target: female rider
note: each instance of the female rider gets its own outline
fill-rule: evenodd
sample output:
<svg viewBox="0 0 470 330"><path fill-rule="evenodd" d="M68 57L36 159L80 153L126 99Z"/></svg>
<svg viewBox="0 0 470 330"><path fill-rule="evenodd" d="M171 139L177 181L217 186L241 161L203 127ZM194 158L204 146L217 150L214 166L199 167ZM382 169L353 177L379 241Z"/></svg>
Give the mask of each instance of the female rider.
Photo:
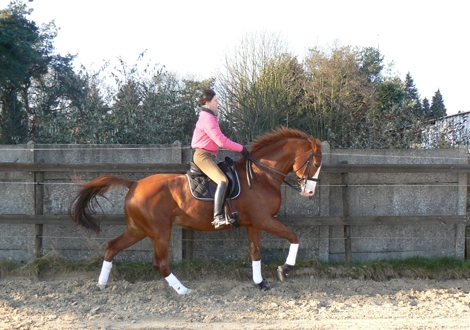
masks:
<svg viewBox="0 0 470 330"><path fill-rule="evenodd" d="M215 161L219 148L223 148L241 153L245 156L249 155L247 149L242 145L232 141L221 132L218 121L218 100L215 92L211 89L205 89L199 100L199 105L201 109L200 115L195 127L192 139L191 146L195 151L193 158L194 163L212 180L218 185L214 197L214 221L211 223L217 228L227 223L224 215L223 208L228 182L227 178L217 165Z"/></svg>

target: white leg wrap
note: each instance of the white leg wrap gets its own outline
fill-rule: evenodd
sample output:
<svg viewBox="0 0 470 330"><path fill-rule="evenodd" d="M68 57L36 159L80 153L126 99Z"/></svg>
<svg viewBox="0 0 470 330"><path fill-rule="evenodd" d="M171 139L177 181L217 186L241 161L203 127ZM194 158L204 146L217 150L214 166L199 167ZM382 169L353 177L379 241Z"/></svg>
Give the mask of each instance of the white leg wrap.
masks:
<svg viewBox="0 0 470 330"><path fill-rule="evenodd" d="M286 260L286 264L292 266L294 266L296 261L297 254L299 246L299 244L290 244L289 252Z"/></svg>
<svg viewBox="0 0 470 330"><path fill-rule="evenodd" d="M112 266L112 262L109 262L104 260L102 266L101 272L99 277L98 282L99 285L104 287L107 284L109 276Z"/></svg>
<svg viewBox="0 0 470 330"><path fill-rule="evenodd" d="M263 280L261 273L261 261L252 261L253 280L255 284L258 284L262 282Z"/></svg>
<svg viewBox="0 0 470 330"><path fill-rule="evenodd" d="M188 290L176 277L172 272L169 276L165 277L165 279L168 283L178 294L183 295L187 293L188 291Z"/></svg>

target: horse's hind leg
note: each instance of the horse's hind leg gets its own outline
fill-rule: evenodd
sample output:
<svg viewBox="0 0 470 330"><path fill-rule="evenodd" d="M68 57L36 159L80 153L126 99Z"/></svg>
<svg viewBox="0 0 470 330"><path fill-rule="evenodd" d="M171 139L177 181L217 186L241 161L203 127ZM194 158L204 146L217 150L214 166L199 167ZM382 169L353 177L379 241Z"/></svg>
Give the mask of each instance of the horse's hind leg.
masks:
<svg viewBox="0 0 470 330"><path fill-rule="evenodd" d="M106 245L106 249L103 263L100 275L98 281L98 287L102 290L106 286L108 279L112 266L112 262L115 256L121 251L131 246L145 238L146 234L134 227L128 227L124 233L120 236L113 240L109 241Z"/></svg>

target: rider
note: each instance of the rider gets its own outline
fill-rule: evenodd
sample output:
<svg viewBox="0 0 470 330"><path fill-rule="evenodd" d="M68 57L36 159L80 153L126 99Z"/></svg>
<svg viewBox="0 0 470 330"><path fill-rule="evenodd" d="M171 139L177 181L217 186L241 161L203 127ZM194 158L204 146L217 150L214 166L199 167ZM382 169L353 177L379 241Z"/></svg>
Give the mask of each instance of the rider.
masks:
<svg viewBox="0 0 470 330"><path fill-rule="evenodd" d="M200 97L199 104L201 111L193 133L191 147L195 149L193 160L196 165L212 180L218 185L214 197L214 221L211 223L217 228L222 225L226 224L223 209L223 205L228 184L228 179L216 164L215 159L218 153L220 147L241 153L245 156L249 155L247 149L242 145L232 141L221 132L218 121L218 100L215 92L211 89L205 89Z"/></svg>

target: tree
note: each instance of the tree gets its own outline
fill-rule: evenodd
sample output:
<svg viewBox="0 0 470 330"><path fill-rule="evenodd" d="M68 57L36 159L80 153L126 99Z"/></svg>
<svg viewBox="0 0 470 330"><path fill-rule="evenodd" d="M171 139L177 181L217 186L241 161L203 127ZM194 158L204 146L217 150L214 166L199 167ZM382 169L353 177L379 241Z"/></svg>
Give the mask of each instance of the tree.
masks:
<svg viewBox="0 0 470 330"><path fill-rule="evenodd" d="M75 57L70 55L63 57L59 55L53 55L48 68L48 72L32 80L28 93L29 105L26 110L30 118L29 124L28 139L35 141L45 136L41 130L45 128L45 123L53 119L59 113L63 113L70 112L72 108L81 107L87 96L87 83L85 79L75 72L72 63Z"/></svg>
<svg viewBox="0 0 470 330"><path fill-rule="evenodd" d="M423 110L423 114L425 118L429 117L430 115L431 110L430 109L430 105L429 100L425 97L423 100L422 104Z"/></svg>
<svg viewBox="0 0 470 330"><path fill-rule="evenodd" d="M384 67L384 57L377 48L370 47L366 47L359 50L357 56L358 65L360 70L364 72L369 78L370 82L375 83L381 81L381 74Z"/></svg>
<svg viewBox="0 0 470 330"><path fill-rule="evenodd" d="M284 41L277 35L260 34L246 35L232 53L226 56L225 64L215 79L200 81L188 79L182 80L162 66L149 63L141 70L141 61L145 53L140 54L136 65L129 65L121 60L120 66L114 68L108 76L103 77L107 66L92 74L82 67L78 73L72 67L74 56L55 55L53 44L57 31L53 22L40 28L25 18L29 13L22 1L18 0L2 11L0 23L0 143L18 143L30 140L41 143L171 143L176 140L189 144L197 117L197 101L202 88L215 88L221 101L220 124L225 134L242 143L248 143L261 134L279 126L298 128L330 142L332 148L367 148L410 147L419 137L419 123L427 111L433 116L443 116L446 112L439 90L433 98L432 104L421 104L418 91L409 72L404 83L391 71L385 72L384 56L375 48L360 48L335 44L329 48L313 47L303 62L289 52Z"/></svg>
<svg viewBox="0 0 470 330"><path fill-rule="evenodd" d="M365 69L366 65L359 61L359 51L349 46L344 46L336 44L328 50L317 48L311 49L304 65L306 71L305 100L302 109L308 119L307 124L310 128L310 133L328 141L335 147L345 147L354 145L366 135L368 130L367 123L370 111L376 107L375 88L371 82L370 71Z"/></svg>
<svg viewBox="0 0 470 330"><path fill-rule="evenodd" d="M120 59L120 64L107 73L107 64L97 72L89 72L83 66L77 74L73 73L58 82L52 70L38 81L39 84L34 92L37 96L39 108L35 117L34 141L45 143L87 143L154 144L172 143L178 140L185 144L189 144L197 117L197 101L202 89L214 85L212 80L199 81L178 79L176 75L151 62L142 63L144 53L141 53L136 64L130 65ZM61 85L67 93L58 93ZM76 92L70 95L69 90ZM51 88L45 88L44 84ZM40 111L43 107L46 111ZM56 94L61 96L56 98Z"/></svg>
<svg viewBox="0 0 470 330"><path fill-rule="evenodd" d="M0 22L0 80L1 130L0 139L2 143L17 143L24 142L36 136L36 130L44 118L60 107L73 105L79 100L83 84L78 82L77 75L73 72L72 63L74 56L70 55L64 56L54 54L53 40L57 35L57 29L53 21L40 27L26 18L31 12L21 0L11 2L7 8L1 11Z"/></svg>
<svg viewBox="0 0 470 330"><path fill-rule="evenodd" d="M446 116L447 109L446 109L442 95L439 89L438 89L432 98L430 109L430 113L432 118L438 118Z"/></svg>
<svg viewBox="0 0 470 330"><path fill-rule="evenodd" d="M37 105L33 119L33 128L30 133L30 139L38 143L105 143L111 140L115 133L113 123L108 120L109 105L110 101L104 92L103 82L99 76L102 71L90 73L83 66L77 74L73 70L67 75L51 72L37 81L37 86L33 85L32 95L37 95L33 99Z"/></svg>
<svg viewBox="0 0 470 330"><path fill-rule="evenodd" d="M416 116L421 116L423 113L423 111L418 90L414 83L413 79L410 73L408 72L405 79L404 99L405 105L405 112L410 114L414 114Z"/></svg>
<svg viewBox="0 0 470 330"><path fill-rule="evenodd" d="M28 103L26 95L32 79L47 71L48 56L44 41L48 39L42 36L36 24L25 18L30 12L21 1L12 1L7 8L1 11L0 22L0 100L2 109L1 114L1 143L10 143L22 141L26 138L28 125L27 123L28 117L26 110Z"/></svg>
<svg viewBox="0 0 470 330"><path fill-rule="evenodd" d="M211 78L200 81L193 79L187 78L182 80L177 103L178 107L175 113L178 117L177 120L178 128L175 130L179 132L180 136L179 140L183 143L189 145L191 141L197 118L199 108L198 105L199 98L203 90L209 88L213 88L216 79Z"/></svg>
<svg viewBox="0 0 470 330"><path fill-rule="evenodd" d="M242 143L248 143L262 133L281 125L290 126L289 116L294 113L301 91L303 70L295 57L288 53L285 44L279 35L254 34L245 36L232 54L227 55L224 67L218 74L216 78L217 83L216 88L221 100L221 117L223 121L227 121L235 134L235 138Z"/></svg>
<svg viewBox="0 0 470 330"><path fill-rule="evenodd" d="M400 78L395 76L396 77L389 77L378 84L377 90L378 104L378 109L377 115L380 116L390 109L397 108L403 103L404 97L404 85Z"/></svg>
<svg viewBox="0 0 470 330"><path fill-rule="evenodd" d="M183 143L189 143L197 119L196 115L197 101L195 94L199 95L198 91L208 82L200 82L188 80L180 81L175 74L167 71L162 67L148 63L143 70L136 65L130 66L121 60L121 67L115 69L113 75L118 89L110 114L110 118L115 124L115 137L113 143L138 143L142 144L155 143L172 143L178 140Z"/></svg>

